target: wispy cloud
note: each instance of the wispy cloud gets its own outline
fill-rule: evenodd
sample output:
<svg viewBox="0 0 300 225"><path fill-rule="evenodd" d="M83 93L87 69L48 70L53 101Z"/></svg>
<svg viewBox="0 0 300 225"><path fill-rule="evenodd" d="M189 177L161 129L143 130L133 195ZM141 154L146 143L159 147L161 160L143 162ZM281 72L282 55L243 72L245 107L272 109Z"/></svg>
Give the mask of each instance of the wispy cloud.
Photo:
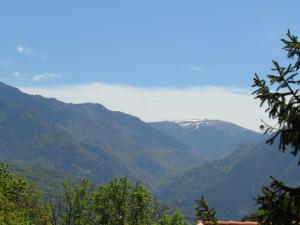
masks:
<svg viewBox="0 0 300 225"><path fill-rule="evenodd" d="M19 44L19 45L16 46L16 51L19 53L27 55L33 54L34 51L30 48L28 47L23 46Z"/></svg>
<svg viewBox="0 0 300 225"><path fill-rule="evenodd" d="M46 97L54 97L65 102L76 103L82 103L89 102L100 103L112 110L120 111L137 116L146 121L171 120L177 120L194 118L205 119L203 118L214 119L219 119L235 123L254 130L259 130L261 118L266 119L264 115L264 111L259 108L259 102L254 99L249 90L224 87L201 87L179 88L143 88L120 85L113 85L102 83L91 83L83 85L62 86L47 88L25 87L20 87L20 89L28 93L35 94L40 94Z"/></svg>
<svg viewBox="0 0 300 225"><path fill-rule="evenodd" d="M205 72L205 69L199 66L190 65L186 67L188 68L187 69L197 72Z"/></svg>
<svg viewBox="0 0 300 225"><path fill-rule="evenodd" d="M44 60L48 59L47 58L47 55L43 53L42 54L35 51L31 48L23 46L23 45L20 44L16 46L16 51L21 54L26 55L33 55L38 57Z"/></svg>
<svg viewBox="0 0 300 225"><path fill-rule="evenodd" d="M49 73L40 73L42 74L37 74L32 76L32 80L37 81L42 81L52 79L59 78L63 75L60 73L61 74Z"/></svg>
<svg viewBox="0 0 300 225"><path fill-rule="evenodd" d="M21 79L26 79L27 77L27 76L21 73L17 72L13 72L12 75L14 78Z"/></svg>
<svg viewBox="0 0 300 225"><path fill-rule="evenodd" d="M47 72L35 74L29 74L17 72L13 72L12 75L15 79L22 80L35 81L39 82L43 81L57 78L61 78L62 77L62 73L49 73Z"/></svg>

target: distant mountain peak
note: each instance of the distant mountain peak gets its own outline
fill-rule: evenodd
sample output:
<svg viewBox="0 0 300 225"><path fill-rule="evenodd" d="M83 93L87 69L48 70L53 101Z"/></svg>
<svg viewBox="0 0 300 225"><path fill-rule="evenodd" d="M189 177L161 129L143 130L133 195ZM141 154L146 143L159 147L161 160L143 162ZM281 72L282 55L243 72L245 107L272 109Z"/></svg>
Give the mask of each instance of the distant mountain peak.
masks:
<svg viewBox="0 0 300 225"><path fill-rule="evenodd" d="M186 128L190 128L199 129L200 126L211 125L213 121L214 120L203 119L205 120L197 119L190 119L188 120L180 120L174 121L175 123L181 127Z"/></svg>
<svg viewBox="0 0 300 225"><path fill-rule="evenodd" d="M246 128L240 127L240 126L233 123L228 122L220 120L212 119L192 119L188 120L181 120L173 121L182 128L196 130L201 128L214 127L215 129L222 130L227 130L225 131L230 132L233 130L231 129L238 130L238 132L240 132L246 130Z"/></svg>
<svg viewBox="0 0 300 225"><path fill-rule="evenodd" d="M251 144L259 142L264 138L261 134L242 127L233 123L220 120L212 119L187 119L189 120L165 121L151 123L151 126L163 132L176 138L198 152L205 157L210 160L217 159L227 156L233 151L240 145Z"/></svg>

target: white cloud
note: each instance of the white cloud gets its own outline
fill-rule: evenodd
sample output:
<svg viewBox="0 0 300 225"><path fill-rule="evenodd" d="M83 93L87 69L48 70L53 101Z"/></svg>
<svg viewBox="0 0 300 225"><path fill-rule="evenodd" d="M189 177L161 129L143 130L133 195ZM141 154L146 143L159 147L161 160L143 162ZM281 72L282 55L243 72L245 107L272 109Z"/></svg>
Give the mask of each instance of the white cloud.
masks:
<svg viewBox="0 0 300 225"><path fill-rule="evenodd" d="M42 81L56 78L60 78L61 76L61 74L47 73L40 73L42 74L37 74L32 76L32 80L37 81Z"/></svg>
<svg viewBox="0 0 300 225"><path fill-rule="evenodd" d="M25 47L19 44L19 45L16 46L16 51L22 54L29 55L33 53L33 50L31 48Z"/></svg>
<svg viewBox="0 0 300 225"><path fill-rule="evenodd" d="M211 119L219 119L235 123L254 130L259 130L260 120L266 116L259 107L259 102L254 99L249 90L241 90L233 88L219 87L201 87L179 88L143 88L120 85L113 85L101 83L89 83L91 84L53 87L46 88L28 87L19 87L23 91L32 94L40 94L46 97L53 97L66 102L73 103L83 103L87 102L100 103L112 110L120 111L137 116L146 121L172 120L176 120L196 118L202 119L206 118Z"/></svg>
<svg viewBox="0 0 300 225"><path fill-rule="evenodd" d="M16 46L16 51L21 54L28 55L33 55L42 59L43 60L47 60L47 58L48 58L46 54L40 54L35 51L32 49L28 47L23 46L19 44L19 45Z"/></svg>
<svg viewBox="0 0 300 225"><path fill-rule="evenodd" d="M205 72L205 69L199 66L189 65L191 66L187 66L187 69L197 72L201 72L199 73L204 72Z"/></svg>
<svg viewBox="0 0 300 225"><path fill-rule="evenodd" d="M19 72L13 72L12 75L15 79L22 80L26 80L31 78L29 76Z"/></svg>
<svg viewBox="0 0 300 225"><path fill-rule="evenodd" d="M13 72L12 75L15 78L21 80L37 81L39 82L52 79L59 78L63 75L60 73L48 73L48 72L36 74L26 74L18 72Z"/></svg>

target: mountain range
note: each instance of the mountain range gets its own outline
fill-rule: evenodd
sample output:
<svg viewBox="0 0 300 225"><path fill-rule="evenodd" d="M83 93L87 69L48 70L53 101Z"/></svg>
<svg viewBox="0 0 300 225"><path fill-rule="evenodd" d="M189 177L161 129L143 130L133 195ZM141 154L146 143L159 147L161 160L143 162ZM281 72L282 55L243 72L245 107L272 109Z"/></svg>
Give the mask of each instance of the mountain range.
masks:
<svg viewBox="0 0 300 225"><path fill-rule="evenodd" d="M257 144L245 146L241 146L229 156L223 159L207 162L187 171L182 175L176 178L164 189L159 194L160 198L178 207L185 209L185 214L194 219L195 200L200 198L200 196L204 196L210 206L216 209L218 218L224 220L237 220L248 214L255 212L255 203L254 199L260 192L262 186L269 184L271 175L285 182L290 185L300 186L300 176L296 158L292 155L288 153L283 153L278 150L278 142L271 145L262 142Z"/></svg>
<svg viewBox="0 0 300 225"><path fill-rule="evenodd" d="M203 120L193 119L195 120L171 121L164 121L148 123L153 127L179 140L186 145L200 153L205 159L210 160L220 159L225 157L229 155L241 145L244 145L257 143L263 140L264 136L260 133L241 127L235 124L224 121L218 120L209 120L207 119Z"/></svg>
<svg viewBox="0 0 300 225"><path fill-rule="evenodd" d="M0 160L16 160L44 165L57 169L76 177L86 177L96 182L107 182L113 177L127 176L136 181L141 181L154 189L160 185L169 181L176 175L203 162L198 153L176 139L158 131L139 119L124 113L111 111L99 104L68 104L52 99L25 94L15 88L0 83Z"/></svg>
<svg viewBox="0 0 300 225"><path fill-rule="evenodd" d="M71 104L62 102L52 98L26 94L13 87L0 82L0 160L8 163L14 172L23 175L49 193L55 193L64 179L75 180L85 177L97 184L107 182L114 177L127 176L133 181L143 181L158 197L172 205L184 209L185 213L192 219L194 214L195 200L204 195L210 206L216 208L219 219L238 219L244 215L253 212L255 208L253 199L259 192L261 186L267 184L271 174L293 185L299 185L300 178L295 159L288 154L282 154L277 150L278 144L266 145L262 134L249 130L228 122L217 120L166 121L150 123L146 123L136 117L121 112L111 111L100 104Z"/></svg>

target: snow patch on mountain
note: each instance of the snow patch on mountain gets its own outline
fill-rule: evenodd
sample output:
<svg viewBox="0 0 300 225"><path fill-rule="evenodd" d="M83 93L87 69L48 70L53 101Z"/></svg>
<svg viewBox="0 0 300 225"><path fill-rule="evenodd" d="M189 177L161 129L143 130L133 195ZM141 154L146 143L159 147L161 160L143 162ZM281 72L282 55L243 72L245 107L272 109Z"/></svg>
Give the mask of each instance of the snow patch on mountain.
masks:
<svg viewBox="0 0 300 225"><path fill-rule="evenodd" d="M180 127L187 128L193 128L197 129L201 126L205 125L208 126L206 125L211 125L212 121L210 120L204 119L206 120L192 119L190 120L175 121L176 125L177 123Z"/></svg>
<svg viewBox="0 0 300 225"><path fill-rule="evenodd" d="M197 119L191 119L189 120L180 120L174 121L176 124L182 128L184 128L190 130L199 130L197 129L212 127L216 129L225 131L231 135L233 136L237 134L239 132L245 132L248 130L244 128L232 123L220 120L216 120L204 119L205 120Z"/></svg>

